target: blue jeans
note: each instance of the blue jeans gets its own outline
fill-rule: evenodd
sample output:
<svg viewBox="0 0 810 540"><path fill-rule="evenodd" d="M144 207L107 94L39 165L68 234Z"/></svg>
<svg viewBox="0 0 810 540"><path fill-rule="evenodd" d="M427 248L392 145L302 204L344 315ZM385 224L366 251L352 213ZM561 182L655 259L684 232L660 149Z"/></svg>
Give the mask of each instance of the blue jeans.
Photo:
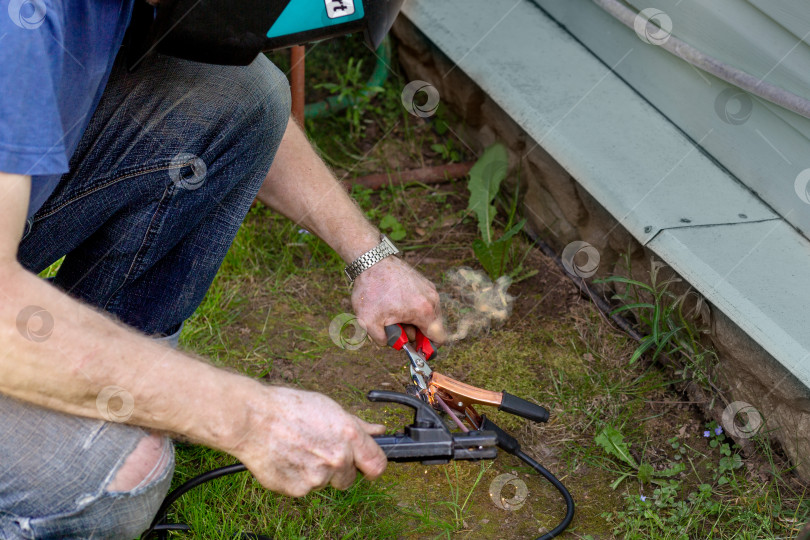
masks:
<svg viewBox="0 0 810 540"><path fill-rule="evenodd" d="M174 335L201 302L269 169L289 117L290 100L287 79L263 55L248 67L209 66L157 55L131 74L118 61L99 105L65 174L55 191L28 224L18 252L18 261L35 274L65 255L65 260L52 283L67 293L106 312L150 336ZM146 529L170 484L173 461L144 485L126 493L111 493L104 489L146 432L140 428L65 415L0 397L0 538L133 538ZM166 439L166 452L172 452L171 443Z"/></svg>

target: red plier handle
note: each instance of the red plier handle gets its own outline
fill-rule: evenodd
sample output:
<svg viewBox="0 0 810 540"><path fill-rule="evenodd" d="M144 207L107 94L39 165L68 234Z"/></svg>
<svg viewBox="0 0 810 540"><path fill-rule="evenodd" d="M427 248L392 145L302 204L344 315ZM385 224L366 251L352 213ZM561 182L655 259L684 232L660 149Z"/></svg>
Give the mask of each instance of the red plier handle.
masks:
<svg viewBox="0 0 810 540"><path fill-rule="evenodd" d="M398 324L385 326L385 329L388 345L396 350L401 350L404 345L409 341L408 337L402 325ZM436 356L437 348L417 327L416 331L416 338L415 343L417 352L421 353L428 362Z"/></svg>

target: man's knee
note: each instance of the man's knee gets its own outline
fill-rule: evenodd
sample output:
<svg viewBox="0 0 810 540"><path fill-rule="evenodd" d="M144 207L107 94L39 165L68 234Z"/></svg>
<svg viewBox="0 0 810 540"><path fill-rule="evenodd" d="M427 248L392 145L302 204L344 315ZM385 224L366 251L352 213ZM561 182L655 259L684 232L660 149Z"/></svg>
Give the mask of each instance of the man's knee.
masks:
<svg viewBox="0 0 810 540"><path fill-rule="evenodd" d="M8 515L0 521L0 538L5 531L13 538L40 538L44 539L69 538L119 538L126 539L137 538L149 527L169 489L173 472L173 455L166 452L163 440L147 437L141 440L149 442L140 445L130 456L139 458L133 461L128 459L127 463L144 463L156 458L148 472L139 474L120 475L125 467L120 468L115 478L102 493L88 494L78 510L59 513L44 513L35 517L27 517ZM153 443L158 442L162 451L157 451Z"/></svg>
<svg viewBox="0 0 810 540"><path fill-rule="evenodd" d="M285 75L262 54L253 63L243 69L239 74L239 88L233 92L231 106L236 107L240 121L235 123L243 137L250 137L253 141L251 145L257 165L267 172L285 131L290 115L291 100L289 83Z"/></svg>
<svg viewBox="0 0 810 540"><path fill-rule="evenodd" d="M166 438L158 435L153 434L142 439L124 462L106 488L106 492L130 492L136 490L140 487L154 481L164 475L171 462L170 445Z"/></svg>
<svg viewBox="0 0 810 540"><path fill-rule="evenodd" d="M71 530L78 532L77 538L92 534L92 537L109 538L136 538L150 525L169 489L174 469L174 452L172 444L168 437L152 434L141 439L104 488L103 492L92 498L88 495L88 503L82 510L74 515L48 517L32 524L39 533L36 537L49 538L49 530L54 532L56 538Z"/></svg>
<svg viewBox="0 0 810 540"><path fill-rule="evenodd" d="M174 455L170 439L152 437L137 427L67 415L14 400L0 394L0 422L5 427L0 442L0 520L0 538L78 538L97 537L134 538L148 527L169 488L173 471ZM123 485L124 476L117 473L130 469L129 485ZM119 491L112 491L118 481Z"/></svg>
<svg viewBox="0 0 810 540"><path fill-rule="evenodd" d="M275 148L280 141L290 115L291 99L289 83L285 75L263 55L259 55L249 66L207 66L201 70L207 88L201 92L199 98L207 102L202 106L224 119L224 124L220 128L217 139L222 141L232 134L239 139L257 139L248 143L261 145L268 150Z"/></svg>
<svg viewBox="0 0 810 540"><path fill-rule="evenodd" d="M149 59L132 74L120 65L111 77L99 108L114 114L127 102L138 135L148 134L148 141L166 139L162 147L175 155L177 147L202 157L207 165L235 140L241 140L249 144L268 144L268 137L281 137L290 113L290 94L289 83L285 75L262 54L247 66L225 66L201 64L157 54ZM207 147L210 155L202 156ZM99 122L101 128L106 122Z"/></svg>
<svg viewBox="0 0 810 540"><path fill-rule="evenodd" d="M270 122L270 127L285 126L290 114L291 98L289 83L285 75L262 54L251 65L246 68L247 72L243 77L241 101L248 106L252 104L260 104L262 113L266 116L266 121Z"/></svg>
<svg viewBox="0 0 810 540"><path fill-rule="evenodd" d="M186 103L187 106L197 107L210 112L211 123L209 136L214 140L209 140L199 156L207 167L209 176L217 172L216 160L220 160L227 147L240 154L241 161L252 164L256 174L241 176L241 180L260 184L270 165L283 136L290 116L291 101L289 83L285 75L262 54L248 66L205 66L199 70L203 83L197 95L197 104ZM192 118L201 118L201 110L196 110L185 113ZM257 191L259 185L251 185L250 190Z"/></svg>

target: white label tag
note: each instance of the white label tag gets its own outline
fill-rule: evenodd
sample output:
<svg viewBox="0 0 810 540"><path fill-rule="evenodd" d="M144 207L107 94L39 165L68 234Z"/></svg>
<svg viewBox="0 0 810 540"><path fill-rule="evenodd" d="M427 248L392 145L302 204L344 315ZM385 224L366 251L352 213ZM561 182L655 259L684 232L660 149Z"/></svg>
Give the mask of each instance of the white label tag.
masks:
<svg viewBox="0 0 810 540"><path fill-rule="evenodd" d="M355 13L354 0L324 0L327 12L327 16L331 19L333 19L351 15Z"/></svg>

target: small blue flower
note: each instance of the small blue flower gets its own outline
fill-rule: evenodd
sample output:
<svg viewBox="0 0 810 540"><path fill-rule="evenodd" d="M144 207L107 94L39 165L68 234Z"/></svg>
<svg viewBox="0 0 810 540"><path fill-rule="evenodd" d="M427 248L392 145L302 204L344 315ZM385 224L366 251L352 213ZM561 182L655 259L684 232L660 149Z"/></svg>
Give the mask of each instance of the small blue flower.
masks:
<svg viewBox="0 0 810 540"><path fill-rule="evenodd" d="M298 234L305 235L311 234L309 232L309 231L303 228L302 228L298 230Z"/></svg>
<svg viewBox="0 0 810 540"><path fill-rule="evenodd" d="M643 495L641 495L640 498L642 502L646 501L647 499L647 497Z"/></svg>
<svg viewBox="0 0 810 540"><path fill-rule="evenodd" d="M716 435L720 435L724 432L723 431L722 427L718 426L714 431Z"/></svg>
<svg viewBox="0 0 810 540"><path fill-rule="evenodd" d="M710 431L707 430L703 432L703 436L706 438L710 437Z"/></svg>

